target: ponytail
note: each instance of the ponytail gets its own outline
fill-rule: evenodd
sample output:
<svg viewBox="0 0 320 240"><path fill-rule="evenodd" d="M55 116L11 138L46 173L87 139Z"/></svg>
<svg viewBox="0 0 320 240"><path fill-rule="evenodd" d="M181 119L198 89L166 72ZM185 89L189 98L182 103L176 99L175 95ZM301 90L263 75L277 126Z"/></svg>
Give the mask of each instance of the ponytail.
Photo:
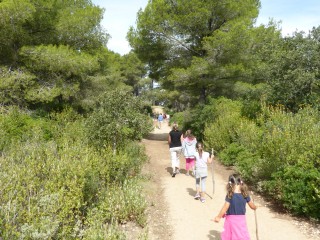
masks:
<svg viewBox="0 0 320 240"><path fill-rule="evenodd" d="M248 197L248 189L246 185L247 184L244 184L240 175L236 174L233 174L229 176L227 187L227 194L228 198L232 198L235 186L238 185L240 186L240 190L243 197Z"/></svg>

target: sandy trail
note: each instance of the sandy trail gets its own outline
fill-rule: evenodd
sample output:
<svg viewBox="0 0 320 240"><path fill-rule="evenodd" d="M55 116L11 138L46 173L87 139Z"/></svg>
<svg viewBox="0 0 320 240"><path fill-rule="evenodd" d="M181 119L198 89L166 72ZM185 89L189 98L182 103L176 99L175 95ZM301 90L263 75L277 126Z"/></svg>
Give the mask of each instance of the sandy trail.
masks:
<svg viewBox="0 0 320 240"><path fill-rule="evenodd" d="M166 225L168 230L172 230L171 234L166 235L160 230L153 229L153 232L158 231L158 236L151 239L195 240L209 239L212 240L220 239L220 234L223 228L224 218L218 223L211 221L219 212L224 202L225 193L225 185L230 173L234 173L214 160L215 193L213 195L213 185L211 169L209 165L209 175L207 181L207 191L206 202L202 203L198 200L194 200L195 190L195 178L185 175L185 161L183 157L180 160L181 173L174 178L170 177L172 172L167 138L170 128L164 124L161 129L155 129L148 138L143 140L146 147L147 153L150 157L150 164L154 166L156 177L160 183L162 199L160 196L158 200L163 202L167 208L167 223L161 225ZM259 240L319 240L320 236L313 236L307 235L308 229L302 228L299 221L287 215L274 212L270 206L264 202L262 198L258 195L253 195L255 202L259 207L256 213L257 214L258 234ZM247 212L246 216L249 232L252 240L257 238L254 212L247 205Z"/></svg>

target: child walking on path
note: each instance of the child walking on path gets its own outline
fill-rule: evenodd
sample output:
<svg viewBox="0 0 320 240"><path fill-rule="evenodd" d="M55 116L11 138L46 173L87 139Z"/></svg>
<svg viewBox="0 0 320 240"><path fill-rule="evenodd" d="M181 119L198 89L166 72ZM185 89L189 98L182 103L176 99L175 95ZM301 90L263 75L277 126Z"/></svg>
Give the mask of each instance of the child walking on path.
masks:
<svg viewBox="0 0 320 240"><path fill-rule="evenodd" d="M239 175L230 175L227 186L227 195L225 198L225 202L222 208L219 213L214 220L215 222L219 222L222 217L225 217L224 228L221 234L221 240L236 240L238 239L249 240L250 238L246 221L246 215L245 217L246 209L246 202L252 210L256 210L257 207L249 196L247 186L243 182Z"/></svg>
<svg viewBox="0 0 320 240"><path fill-rule="evenodd" d="M187 176L191 175L189 173L191 170L194 176L195 157L196 151L196 145L197 141L195 137L193 135L191 131L192 130L187 130L186 133L186 137L183 139L182 144L182 148L183 152L186 162L186 174Z"/></svg>
<svg viewBox="0 0 320 240"><path fill-rule="evenodd" d="M196 181L196 190L197 192L194 198L198 200L199 198L202 203L206 202L205 201L205 197L206 185L207 174L208 176L207 165L208 163L212 163L212 160L213 156L210 156L209 152L205 152L203 149L203 144L199 141L196 146L197 148L197 152L195 153L196 165L196 175L195 173ZM200 179L201 181L201 189L200 186Z"/></svg>

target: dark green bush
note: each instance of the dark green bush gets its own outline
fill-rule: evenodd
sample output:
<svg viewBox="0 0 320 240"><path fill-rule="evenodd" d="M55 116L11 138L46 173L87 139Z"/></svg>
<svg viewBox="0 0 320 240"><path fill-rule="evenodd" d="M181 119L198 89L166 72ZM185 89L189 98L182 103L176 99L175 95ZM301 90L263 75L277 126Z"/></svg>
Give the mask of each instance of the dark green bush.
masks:
<svg viewBox="0 0 320 240"><path fill-rule="evenodd" d="M238 158L241 152L245 151L245 148L235 143L231 143L228 147L221 151L220 155L219 153L219 158L222 163L227 166L234 166L237 162L239 160Z"/></svg>
<svg viewBox="0 0 320 240"><path fill-rule="evenodd" d="M261 164L262 160L261 160L259 155L254 154L244 147L243 146L243 150L239 152L236 162L236 166L237 170L246 181L251 183L255 183L259 182L261 172L263 172L263 166L261 166Z"/></svg>
<svg viewBox="0 0 320 240"><path fill-rule="evenodd" d="M128 142L139 140L151 131L153 127L151 119L144 111L142 102L136 97L129 92L121 90L114 90L106 93L100 97L99 107L87 118L86 125L88 134L87 136L91 144L97 147L97 149L103 148L107 146L115 150L123 149Z"/></svg>
<svg viewBox="0 0 320 240"><path fill-rule="evenodd" d="M297 215L308 216L319 220L320 214L320 174L319 169L313 168L308 169L298 164L294 166L289 166L285 167L282 171L279 171L273 174L273 179L265 183L265 188L269 194L270 194L280 201L283 205L285 207L295 214Z"/></svg>

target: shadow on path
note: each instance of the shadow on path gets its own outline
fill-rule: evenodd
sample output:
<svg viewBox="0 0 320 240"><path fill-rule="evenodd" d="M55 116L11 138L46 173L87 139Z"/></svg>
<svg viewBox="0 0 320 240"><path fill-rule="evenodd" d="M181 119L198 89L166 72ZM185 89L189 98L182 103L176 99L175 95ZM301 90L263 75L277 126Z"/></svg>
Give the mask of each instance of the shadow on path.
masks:
<svg viewBox="0 0 320 240"><path fill-rule="evenodd" d="M165 141L167 141L168 137L168 133L149 133L146 137L145 135L145 139L150 140Z"/></svg>
<svg viewBox="0 0 320 240"><path fill-rule="evenodd" d="M208 239L213 240L220 240L220 232L219 232L215 230L211 230L208 235Z"/></svg>

